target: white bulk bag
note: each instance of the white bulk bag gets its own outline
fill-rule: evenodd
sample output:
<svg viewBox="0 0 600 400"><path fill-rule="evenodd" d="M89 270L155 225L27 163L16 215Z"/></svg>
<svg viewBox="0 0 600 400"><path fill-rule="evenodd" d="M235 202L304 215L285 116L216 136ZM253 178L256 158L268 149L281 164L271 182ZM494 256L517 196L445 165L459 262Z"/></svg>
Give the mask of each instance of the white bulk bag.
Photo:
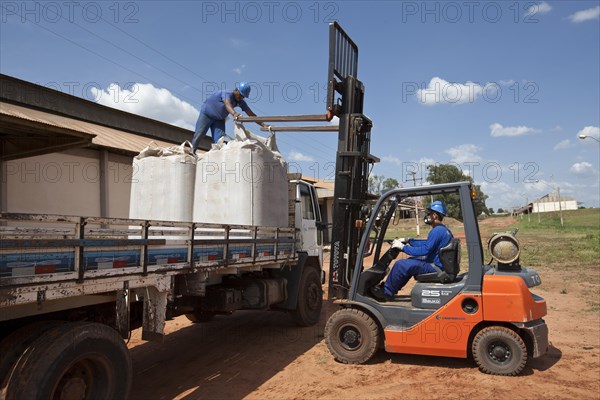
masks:
<svg viewBox="0 0 600 400"><path fill-rule="evenodd" d="M187 222L192 221L194 183L196 167L196 159L192 152L192 145L187 141L181 145L167 148L162 148L154 146L148 146L134 158L129 217L133 219L162 220L166 221Z"/></svg>
<svg viewBox="0 0 600 400"><path fill-rule="evenodd" d="M288 195L287 164L276 147L274 136L268 139L253 135L239 124L235 124L236 139L224 144L222 140L208 152L199 157L196 169L193 215L193 222L216 223L238 225L284 227L288 225Z"/></svg>

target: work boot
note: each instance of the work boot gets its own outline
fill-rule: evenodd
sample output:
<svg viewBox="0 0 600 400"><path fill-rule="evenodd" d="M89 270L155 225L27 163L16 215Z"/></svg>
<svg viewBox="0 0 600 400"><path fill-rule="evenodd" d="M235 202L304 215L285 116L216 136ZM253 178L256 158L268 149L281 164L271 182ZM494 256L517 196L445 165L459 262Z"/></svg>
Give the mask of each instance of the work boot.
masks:
<svg viewBox="0 0 600 400"><path fill-rule="evenodd" d="M384 293L384 289L382 285L375 285L369 289L369 291L372 297L378 301L381 302L391 301L393 298L388 296Z"/></svg>

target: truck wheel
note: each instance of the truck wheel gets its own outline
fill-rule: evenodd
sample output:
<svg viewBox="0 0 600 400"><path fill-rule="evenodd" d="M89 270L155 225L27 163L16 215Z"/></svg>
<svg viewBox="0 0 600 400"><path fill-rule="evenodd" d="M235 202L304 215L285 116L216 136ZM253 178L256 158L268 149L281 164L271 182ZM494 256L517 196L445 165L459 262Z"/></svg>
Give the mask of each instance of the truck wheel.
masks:
<svg viewBox="0 0 600 400"><path fill-rule="evenodd" d="M19 359L19 358L32 343L45 332L49 329L65 323L61 321L43 321L29 324L22 327L13 332L0 342L0 388L3 388L7 382L10 374L13 367Z"/></svg>
<svg viewBox="0 0 600 400"><path fill-rule="evenodd" d="M300 280L297 307L292 313L292 317L298 326L310 326L314 325L319 321L322 307L322 303L323 293L321 283L321 278L318 270L312 267L306 267L303 272Z"/></svg>
<svg viewBox="0 0 600 400"><path fill-rule="evenodd" d="M520 373L526 364L527 358L527 352L525 344L519 335L512 330L504 327L495 326L485 328L478 332L473 340L472 347L472 353L475 361L481 371L488 374L499 375L514 376Z"/></svg>
<svg viewBox="0 0 600 400"><path fill-rule="evenodd" d="M185 314L186 318L193 323L199 323L211 321L215 316L214 312L199 310L201 309L195 309L193 313L191 313Z"/></svg>
<svg viewBox="0 0 600 400"><path fill-rule="evenodd" d="M337 361L349 364L361 364L366 362L375 354L379 347L380 337L379 329L377 324L369 315L359 310L346 308L337 311L330 317L326 325L324 334L326 343L329 350Z"/></svg>
<svg viewBox="0 0 600 400"><path fill-rule="evenodd" d="M15 367L15 372L9 379L7 389L7 399L99 399L127 399L132 379L132 369L130 356L128 350L120 336L115 330L102 324L77 322L64 324L50 329L31 344L25 354L20 358Z"/></svg>

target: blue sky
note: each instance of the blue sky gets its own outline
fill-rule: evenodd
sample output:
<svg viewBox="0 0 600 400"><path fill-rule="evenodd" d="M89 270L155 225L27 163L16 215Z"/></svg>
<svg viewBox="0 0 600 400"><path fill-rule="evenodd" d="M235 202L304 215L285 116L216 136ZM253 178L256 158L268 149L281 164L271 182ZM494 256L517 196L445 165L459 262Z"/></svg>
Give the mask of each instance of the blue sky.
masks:
<svg viewBox="0 0 600 400"><path fill-rule="evenodd" d="M0 69L2 73L191 129L204 99L218 88L230 88L240 79L254 83L249 104L258 115L324 114L328 48L328 22L337 20L359 47L358 77L365 85L365 113L373 120L372 153L382 159L372 173L395 179L410 187L408 171L426 179L426 164L452 162L471 175L490 197L486 204L496 209L514 207L560 188L561 195L574 197L588 207L600 207L599 171L600 143L592 139L579 140L579 133L600 138L600 1L497 2L435 1L261 2L172 1L118 2L37 2L3 1L0 34ZM335 133L277 133L280 149L294 170L323 179L331 179L337 141Z"/></svg>

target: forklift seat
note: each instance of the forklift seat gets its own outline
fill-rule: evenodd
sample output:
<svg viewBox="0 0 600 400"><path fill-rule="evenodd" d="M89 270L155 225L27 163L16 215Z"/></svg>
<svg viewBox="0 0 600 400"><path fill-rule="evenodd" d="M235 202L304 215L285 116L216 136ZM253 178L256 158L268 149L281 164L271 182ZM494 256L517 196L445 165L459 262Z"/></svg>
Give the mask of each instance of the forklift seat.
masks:
<svg viewBox="0 0 600 400"><path fill-rule="evenodd" d="M416 275L415 278L418 282L429 283L449 283L455 280L460 270L460 260L461 256L460 247L460 240L456 238L452 238L448 244L439 250L439 258L443 268L443 270L432 264L436 271L431 273Z"/></svg>

